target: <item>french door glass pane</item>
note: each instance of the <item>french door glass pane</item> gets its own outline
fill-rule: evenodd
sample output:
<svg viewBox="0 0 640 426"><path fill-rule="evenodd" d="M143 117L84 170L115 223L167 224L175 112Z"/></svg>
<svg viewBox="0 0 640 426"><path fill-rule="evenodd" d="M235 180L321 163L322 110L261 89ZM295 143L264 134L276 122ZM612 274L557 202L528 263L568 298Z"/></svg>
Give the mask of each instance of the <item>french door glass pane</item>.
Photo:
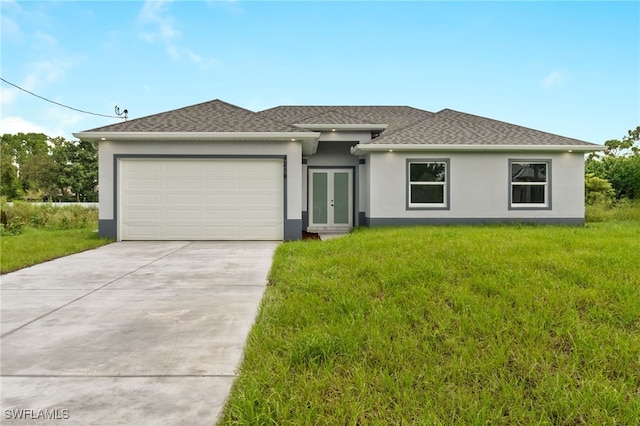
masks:
<svg viewBox="0 0 640 426"><path fill-rule="evenodd" d="M334 224L349 224L349 177L348 173L342 172L334 172Z"/></svg>
<svg viewBox="0 0 640 426"><path fill-rule="evenodd" d="M327 203L328 199L328 177L327 173L315 172L317 173L313 173L313 212L312 223L317 224L327 224L328 216L328 207Z"/></svg>

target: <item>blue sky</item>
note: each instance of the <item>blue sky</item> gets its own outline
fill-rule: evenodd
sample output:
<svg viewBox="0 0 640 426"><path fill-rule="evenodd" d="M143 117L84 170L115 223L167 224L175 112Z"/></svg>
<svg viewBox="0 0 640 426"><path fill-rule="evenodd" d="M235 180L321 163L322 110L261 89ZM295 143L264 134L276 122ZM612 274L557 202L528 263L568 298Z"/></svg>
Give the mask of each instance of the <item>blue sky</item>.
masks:
<svg viewBox="0 0 640 426"><path fill-rule="evenodd" d="M113 116L115 105L128 110L132 119L218 98L254 111L281 105L408 105L432 111L449 108L597 143L620 137L640 122L640 2L517 2L405 2L359 1L355 2L267 1L48 1L44 2L1 0L1 74L4 79L51 100L86 111ZM72 139L71 133L121 121L70 110L48 103L0 81L0 134L36 131Z"/></svg>

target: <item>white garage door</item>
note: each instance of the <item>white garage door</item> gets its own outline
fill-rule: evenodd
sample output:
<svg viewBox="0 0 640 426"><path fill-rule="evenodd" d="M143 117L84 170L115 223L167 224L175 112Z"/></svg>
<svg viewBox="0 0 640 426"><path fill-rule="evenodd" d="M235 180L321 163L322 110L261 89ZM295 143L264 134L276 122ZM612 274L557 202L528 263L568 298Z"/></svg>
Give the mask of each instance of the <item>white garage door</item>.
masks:
<svg viewBox="0 0 640 426"><path fill-rule="evenodd" d="M119 159L119 206L118 211L119 239L124 240L283 240L283 160L273 159Z"/></svg>

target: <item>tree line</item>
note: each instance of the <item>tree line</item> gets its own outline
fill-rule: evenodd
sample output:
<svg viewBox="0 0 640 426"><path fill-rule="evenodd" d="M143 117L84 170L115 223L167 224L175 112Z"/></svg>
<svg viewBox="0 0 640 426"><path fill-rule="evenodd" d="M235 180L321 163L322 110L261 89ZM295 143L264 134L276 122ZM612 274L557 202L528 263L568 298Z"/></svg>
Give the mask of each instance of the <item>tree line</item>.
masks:
<svg viewBox="0 0 640 426"><path fill-rule="evenodd" d="M98 201L98 150L92 143L83 141L71 141L61 137L52 138L42 133L20 133L16 134L4 134L1 139L0 164L0 195L8 201L18 200L60 202L66 201L93 202Z"/></svg>
<svg viewBox="0 0 640 426"><path fill-rule="evenodd" d="M17 200L40 201L69 201L94 202L98 201L98 150L92 143L83 141L70 141L60 137L51 138L41 133L19 133L17 134L4 134L1 141L0 188L0 196L9 201ZM585 171L586 203L591 204L602 202L609 203L622 199L640 199L640 125L620 139L612 139L605 142L606 151L591 154L586 158Z"/></svg>
<svg viewBox="0 0 640 426"><path fill-rule="evenodd" d="M640 199L640 125L634 129L630 130L620 139L612 139L605 142L607 149L603 152L592 153L586 158L585 171L586 204L593 204L601 203L612 204L617 200L628 199Z"/></svg>

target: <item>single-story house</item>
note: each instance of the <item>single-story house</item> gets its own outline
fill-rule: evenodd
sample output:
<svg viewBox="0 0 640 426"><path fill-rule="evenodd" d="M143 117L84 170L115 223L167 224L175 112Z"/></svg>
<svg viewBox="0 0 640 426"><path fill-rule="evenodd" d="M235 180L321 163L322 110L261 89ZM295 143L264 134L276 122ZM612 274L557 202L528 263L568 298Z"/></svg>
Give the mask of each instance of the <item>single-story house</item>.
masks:
<svg viewBox="0 0 640 426"><path fill-rule="evenodd" d="M208 102L76 133L78 138L99 144L99 235L124 240L299 240L304 232L344 232L355 226L521 222L578 225L584 223L584 153L601 150L603 146L448 109L434 113L407 106L282 106L255 112L216 99Z"/></svg>

